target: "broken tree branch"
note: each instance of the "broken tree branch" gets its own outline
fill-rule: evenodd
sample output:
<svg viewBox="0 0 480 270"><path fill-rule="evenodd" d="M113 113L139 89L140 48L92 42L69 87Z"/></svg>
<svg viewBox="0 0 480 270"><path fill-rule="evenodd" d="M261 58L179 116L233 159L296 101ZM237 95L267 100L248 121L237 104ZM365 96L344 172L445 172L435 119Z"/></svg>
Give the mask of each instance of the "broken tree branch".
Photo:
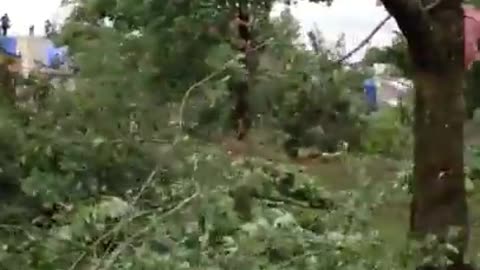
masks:
<svg viewBox="0 0 480 270"><path fill-rule="evenodd" d="M348 59L356 53L370 42L371 40L386 23L390 20L391 16L392 15L388 15L368 34L356 47L336 61L338 65L339 64L343 63L344 61Z"/></svg>
<svg viewBox="0 0 480 270"><path fill-rule="evenodd" d="M384 26L392 17L393 16L389 14L377 24L377 26L354 48L335 62L338 64L342 64L345 61L349 59L351 57L361 49L367 45L371 40ZM439 5L442 1L443 0L436 0L436 1L427 5L423 10L428 11L434 8Z"/></svg>

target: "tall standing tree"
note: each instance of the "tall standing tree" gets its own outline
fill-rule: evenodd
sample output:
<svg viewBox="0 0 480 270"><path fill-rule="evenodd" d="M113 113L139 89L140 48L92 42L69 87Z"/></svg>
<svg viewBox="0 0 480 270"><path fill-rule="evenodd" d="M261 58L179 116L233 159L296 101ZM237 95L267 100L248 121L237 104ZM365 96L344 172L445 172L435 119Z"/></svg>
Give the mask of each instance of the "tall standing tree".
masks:
<svg viewBox="0 0 480 270"><path fill-rule="evenodd" d="M253 38L251 28L251 18L250 13L244 5L239 4L233 24L237 34L233 38L234 49L239 50L243 55L242 62L246 70L245 75L241 79L234 83L232 83L231 89L232 93L235 98L235 104L232 113L232 119L238 139L241 140L247 135L251 122L249 115L248 93L253 81L253 74L256 69L255 59L256 57L255 50L252 46L253 42Z"/></svg>
<svg viewBox="0 0 480 270"><path fill-rule="evenodd" d="M259 59L259 51L264 48L264 44L262 43L261 39L265 38L259 30L269 23L269 16L274 0L261 1L243 0L233 0L228 2L225 7L232 9L235 17L232 23L231 39L231 43L234 50L238 50L242 55L242 64L244 67L244 76L235 80L231 81L231 89L234 100L234 104L232 112L232 119L238 139L241 140L245 137L251 124L249 104L249 93L256 83L256 76Z"/></svg>
<svg viewBox="0 0 480 270"><path fill-rule="evenodd" d="M386 9L396 21L407 42L415 87L414 160L414 182L410 224L412 235L418 239L426 239L426 236L433 235L442 242L448 241L458 249L448 256L453 262L452 269L464 269L464 255L467 248L469 237L468 211L464 181L464 161L463 157L464 147L463 128L465 116L465 105L463 90L465 68L464 57L464 13L461 0L380 0Z"/></svg>
<svg viewBox="0 0 480 270"><path fill-rule="evenodd" d="M468 213L464 183L463 136L463 125L465 117L465 107L463 93L464 71L464 47L463 12L461 0L441 0L437 1L417 0L381 0L386 9L395 19L408 44L408 48L413 67L416 92L415 97L415 114L414 133L415 137L414 158L414 182L410 224L413 235L422 239L428 235L435 235L440 241L446 241L451 232L456 232L454 239L449 239L459 251L449 254L455 268L464 266L464 255L467 247L469 235Z"/></svg>

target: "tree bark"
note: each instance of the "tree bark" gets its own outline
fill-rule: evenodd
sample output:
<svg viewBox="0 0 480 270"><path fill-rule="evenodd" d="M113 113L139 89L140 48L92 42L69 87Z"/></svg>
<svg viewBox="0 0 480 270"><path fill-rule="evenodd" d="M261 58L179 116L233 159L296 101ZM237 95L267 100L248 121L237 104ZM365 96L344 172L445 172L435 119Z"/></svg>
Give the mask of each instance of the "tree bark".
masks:
<svg viewBox="0 0 480 270"><path fill-rule="evenodd" d="M408 42L409 51L414 67L415 96L414 147L414 178L410 225L413 236L419 239L431 234L435 235L439 241L448 241L458 249L459 254L447 254L454 263L453 269L463 269L464 254L467 248L469 232L468 215L464 181L463 138L463 125L465 117L465 107L463 93L464 74L463 51L463 11L460 0L445 0L437 2L434 7L424 8L433 1L405 0L382 0L386 8L395 19ZM446 239L451 229L459 229L455 239Z"/></svg>
<svg viewBox="0 0 480 270"><path fill-rule="evenodd" d="M247 8L239 4L237 8L237 13L233 23L235 30L235 35L232 43L235 49L239 50L243 55L242 61L245 67L246 75L238 81L233 83L231 89L233 95L234 103L232 114L232 120L238 139L242 140L247 134L251 124L251 120L249 114L249 106L248 97L249 91L253 83L253 77L257 66L256 61L257 56L256 51L253 45L253 39L251 29L251 17Z"/></svg>
<svg viewBox="0 0 480 270"><path fill-rule="evenodd" d="M0 90L2 93L2 99L7 102L11 104L15 104L15 81L12 73L9 71L7 62L3 64L0 64Z"/></svg>
<svg viewBox="0 0 480 270"><path fill-rule="evenodd" d="M461 229L461 233L456 238L454 243L461 253L453 260L457 262L463 262L463 255L466 249L468 240L468 222L466 196L464 184L463 139L463 129L464 109L462 88L463 80L463 71L447 74L438 74L431 72L417 72L415 76L416 90L414 133L415 137L414 160L414 176L413 197L411 207L411 231L415 236L420 237L430 234L436 235L441 241L445 241L449 229L457 228Z"/></svg>

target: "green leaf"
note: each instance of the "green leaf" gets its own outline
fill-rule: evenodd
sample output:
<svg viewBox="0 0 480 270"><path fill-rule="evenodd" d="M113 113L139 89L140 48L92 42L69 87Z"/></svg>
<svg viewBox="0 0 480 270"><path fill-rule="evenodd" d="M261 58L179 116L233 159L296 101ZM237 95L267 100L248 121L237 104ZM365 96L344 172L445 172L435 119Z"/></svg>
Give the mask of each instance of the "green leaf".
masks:
<svg viewBox="0 0 480 270"><path fill-rule="evenodd" d="M468 193L470 193L474 191L475 187L473 182L470 178L466 177L465 180L465 188Z"/></svg>
<svg viewBox="0 0 480 270"><path fill-rule="evenodd" d="M130 212L133 208L125 201L120 198L116 197L104 197L102 201L100 202L96 208L97 215L101 218L109 217L112 218L117 218L125 215Z"/></svg>
<svg viewBox="0 0 480 270"><path fill-rule="evenodd" d="M96 137L92 142L93 146L96 147L100 146L102 144L106 141L105 138L101 137Z"/></svg>

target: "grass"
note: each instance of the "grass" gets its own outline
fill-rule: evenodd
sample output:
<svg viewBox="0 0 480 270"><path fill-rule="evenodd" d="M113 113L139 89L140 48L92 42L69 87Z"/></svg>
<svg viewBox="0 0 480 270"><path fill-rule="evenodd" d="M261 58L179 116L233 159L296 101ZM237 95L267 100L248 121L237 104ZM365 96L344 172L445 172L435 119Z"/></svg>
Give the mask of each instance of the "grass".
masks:
<svg viewBox="0 0 480 270"><path fill-rule="evenodd" d="M374 156L362 157L348 156L344 159L336 160L327 163L317 160L289 161L305 166L305 171L322 179L324 186L332 191L356 188L367 179L374 181L392 181L396 179L396 175L403 162L396 161ZM409 216L409 198L387 204L378 209L371 224L379 230L382 238L394 248L403 248L406 244ZM231 150L233 155L241 155L260 156L266 158L285 162L289 160L280 148L272 144L267 144L262 142L268 140L268 136L259 131L255 132L247 142L239 142L234 139L228 139L223 142L227 150ZM470 256L478 254L480 250L480 183L477 183L476 191L469 196L471 224ZM480 124L467 123L465 133L465 141L467 146L480 145ZM363 170L364 174L359 177L359 170ZM466 163L473 162L467 156Z"/></svg>

